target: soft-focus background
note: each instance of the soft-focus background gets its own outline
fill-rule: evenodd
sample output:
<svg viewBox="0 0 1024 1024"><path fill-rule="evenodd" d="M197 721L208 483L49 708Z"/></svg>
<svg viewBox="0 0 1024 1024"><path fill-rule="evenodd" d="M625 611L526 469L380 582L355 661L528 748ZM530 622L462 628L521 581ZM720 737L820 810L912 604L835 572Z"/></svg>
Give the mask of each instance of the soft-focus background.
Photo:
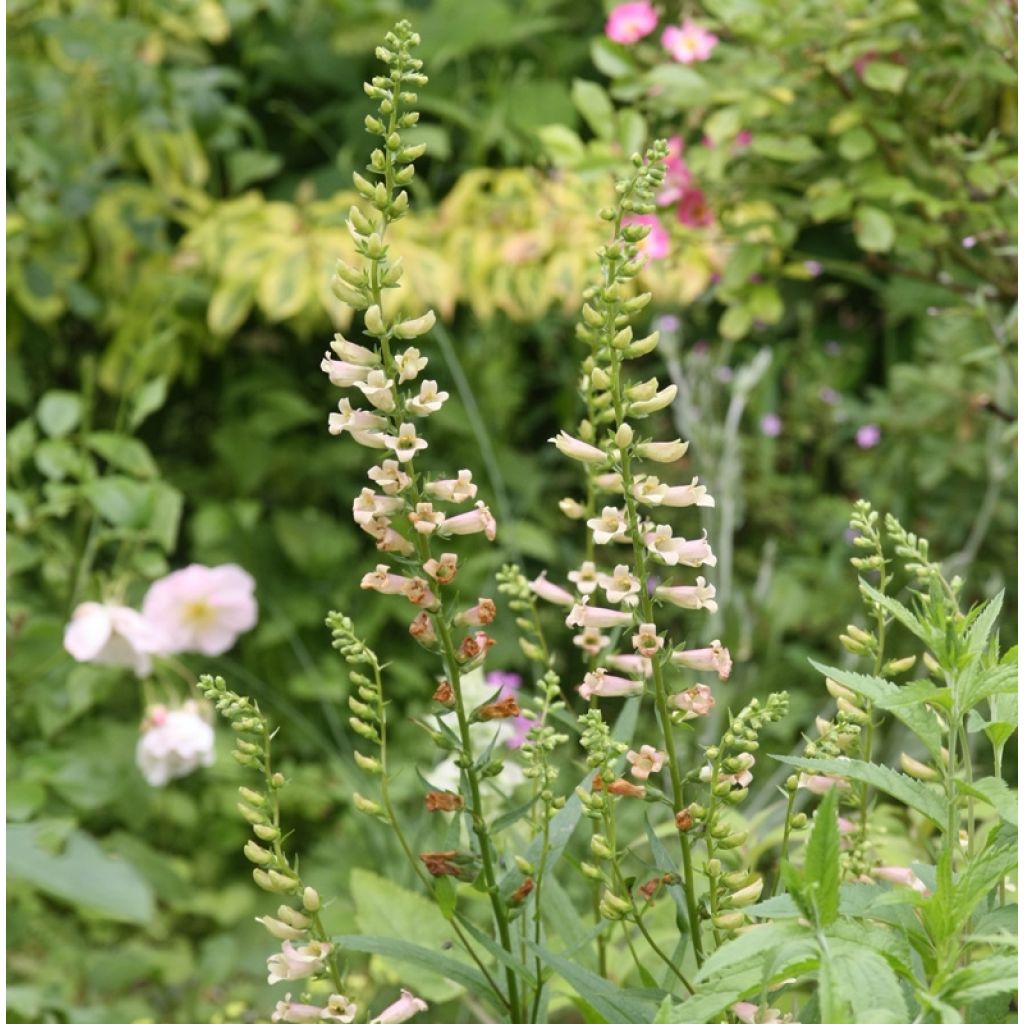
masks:
<svg viewBox="0 0 1024 1024"><path fill-rule="evenodd" d="M791 0L720 0L663 6L712 26L720 41L708 59L682 64L650 38L629 46L605 38L605 8L574 0L141 0L8 3L8 692L9 1020L80 1023L241 1021L269 1003L262 964L271 944L251 919L267 905L249 881L226 734L216 766L161 789L149 789L132 761L145 701L185 692L179 679L158 677L146 692L131 674L73 662L60 643L70 609L113 588L136 603L150 580L187 563L239 563L256 578L261 623L221 659L186 659L257 698L281 725L280 755L292 780L285 802L305 864L349 930L405 935L425 919L389 886L408 882L385 837L349 808L353 774L344 671L322 623L328 608L345 610L390 660L392 697L413 716L426 710L434 683L408 639L403 609L357 590L376 553L350 519L351 500L363 483L367 453L325 431L336 393L318 367L323 348L348 317L328 287L335 258L350 249L344 219L371 140L361 129L374 45L400 15L414 20L429 76L419 137L429 148L413 190L414 212L395 233L411 279L410 306L433 305L442 321L423 349L453 400L431 421L428 466L471 467L500 522L498 541L476 564L477 580L510 559L559 579L579 561L581 533L556 507L580 482L545 439L578 421L573 320L601 233L595 214L623 157L656 135L679 137L689 174L686 200L666 207L645 282L665 342L648 369L680 384L680 400L659 428L691 439L690 462L719 500L705 518L718 556L719 613L705 631L729 644L738 665L717 710L773 689L789 689L794 711L771 738L779 750L795 743L825 699L807 658L839 659L836 635L859 614L846 525L852 499L865 496L931 541L978 598L1008 587L1004 645L1015 622L1015 4L984 0ZM489 667L521 669L508 615ZM426 772L434 755L410 720L397 740ZM385 964L369 963L353 981L370 991L395 979ZM573 647L551 615L567 682L576 683ZM410 771L398 781L416 808L420 786ZM774 798L764 778L754 812Z"/></svg>

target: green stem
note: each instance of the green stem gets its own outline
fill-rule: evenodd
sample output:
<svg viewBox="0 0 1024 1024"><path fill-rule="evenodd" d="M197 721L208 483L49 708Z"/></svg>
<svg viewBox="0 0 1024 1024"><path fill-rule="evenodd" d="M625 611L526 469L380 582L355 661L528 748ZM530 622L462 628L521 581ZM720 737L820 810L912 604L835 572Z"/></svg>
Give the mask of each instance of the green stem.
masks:
<svg viewBox="0 0 1024 1024"><path fill-rule="evenodd" d="M682 983L691 996L695 994L695 989L685 976L659 946L642 921L642 915L634 909L634 921L650 947L669 968L672 972Z"/></svg>

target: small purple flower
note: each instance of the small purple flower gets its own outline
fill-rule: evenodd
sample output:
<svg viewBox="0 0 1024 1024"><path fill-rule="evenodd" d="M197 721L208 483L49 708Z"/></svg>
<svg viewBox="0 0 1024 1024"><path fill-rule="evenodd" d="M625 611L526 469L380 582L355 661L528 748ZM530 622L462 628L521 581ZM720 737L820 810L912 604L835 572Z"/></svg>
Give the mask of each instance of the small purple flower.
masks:
<svg viewBox="0 0 1024 1024"><path fill-rule="evenodd" d="M653 595L660 582L660 580L658 576L654 574L650 574L647 579L647 591L648 595Z"/></svg>
<svg viewBox="0 0 1024 1024"><path fill-rule="evenodd" d="M823 272L823 265L818 260L808 260L804 262L804 267L813 279L818 276Z"/></svg>
<svg viewBox="0 0 1024 1024"><path fill-rule="evenodd" d="M500 691L496 699L500 699L517 694L522 685L522 677L517 673L497 670L489 672L485 675L485 683L490 688L500 687Z"/></svg>
<svg viewBox="0 0 1024 1024"><path fill-rule="evenodd" d="M863 425L857 430L855 438L857 446L863 449L869 449L875 447L881 441L881 428L876 424L872 423Z"/></svg>
<svg viewBox="0 0 1024 1024"><path fill-rule="evenodd" d="M847 528L844 532L844 539L848 545L853 545L855 540L860 536L858 531L852 528Z"/></svg>
<svg viewBox="0 0 1024 1024"><path fill-rule="evenodd" d="M778 437L782 431L782 419L775 413L768 413L761 418L760 423L760 430L763 435L770 438Z"/></svg>
<svg viewBox="0 0 1024 1024"><path fill-rule="evenodd" d="M678 333L681 326L681 320L678 316L671 314L663 314L655 319L654 324L655 329L664 334L671 335Z"/></svg>
<svg viewBox="0 0 1024 1024"><path fill-rule="evenodd" d="M972 249L977 244L978 240L975 236L966 236L961 240L962 247L966 249Z"/></svg>
<svg viewBox="0 0 1024 1024"><path fill-rule="evenodd" d="M837 391L830 387L824 386L819 391L819 397L821 401L830 406L835 406L840 403L841 397Z"/></svg>

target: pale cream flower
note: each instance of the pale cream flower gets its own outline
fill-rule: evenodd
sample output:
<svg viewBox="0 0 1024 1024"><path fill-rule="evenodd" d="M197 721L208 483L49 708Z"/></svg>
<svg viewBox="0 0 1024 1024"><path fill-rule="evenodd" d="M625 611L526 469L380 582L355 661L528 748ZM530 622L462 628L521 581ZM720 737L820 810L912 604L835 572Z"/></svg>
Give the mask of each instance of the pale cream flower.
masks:
<svg viewBox="0 0 1024 1024"><path fill-rule="evenodd" d="M385 429L388 425L388 421L384 418L365 410L353 409L348 398L342 398L338 403L339 412L329 414L328 421L328 429L331 434L337 435L345 431L360 432L379 431Z"/></svg>
<svg viewBox="0 0 1024 1024"><path fill-rule="evenodd" d="M445 523L445 514L439 510L435 511L432 504L428 502L417 503L414 510L408 514L408 518L415 531L428 536Z"/></svg>
<svg viewBox="0 0 1024 1024"><path fill-rule="evenodd" d="M599 584L598 575L594 561L584 561L578 570L570 571L567 575L568 580L574 583L580 594L589 595L593 593Z"/></svg>
<svg viewBox="0 0 1024 1024"><path fill-rule="evenodd" d="M427 448L429 444L423 439L418 437L415 426L411 423L407 422L400 425L398 436L389 435L385 437L385 445L394 452L399 462L407 462L414 458L418 452Z"/></svg>
<svg viewBox="0 0 1024 1024"><path fill-rule="evenodd" d="M640 581L630 573L628 565L618 564L611 575L599 574L599 584L604 590L607 598L611 603L621 604L625 607L635 607L639 602Z"/></svg>
<svg viewBox="0 0 1024 1024"><path fill-rule="evenodd" d="M367 475L385 494L394 495L406 489L411 483L411 479L401 468L398 462L387 458L380 466L371 467Z"/></svg>
<svg viewBox="0 0 1024 1024"><path fill-rule="evenodd" d="M666 602L681 608L693 610L707 610L712 613L716 611L718 607L715 600L716 588L708 583L703 576L697 578L696 586L657 586L654 592L654 596Z"/></svg>
<svg viewBox="0 0 1024 1024"><path fill-rule="evenodd" d="M437 381L425 380L421 384L418 394L406 401L406 408L416 415L425 416L438 411L449 397L449 393L445 391L438 391Z"/></svg>
<svg viewBox="0 0 1024 1024"><path fill-rule="evenodd" d="M394 385L383 370L371 370L364 380L355 381L354 385L361 391L374 407L386 412L392 411L395 407Z"/></svg>
<svg viewBox="0 0 1024 1024"><path fill-rule="evenodd" d="M632 636L632 645L634 650L643 657L652 658L663 648L665 642L663 637L658 636L656 625L652 623L644 623L639 626L637 633Z"/></svg>
<svg viewBox="0 0 1024 1024"><path fill-rule="evenodd" d="M453 503L461 503L475 498L477 493L477 487L472 481L472 472L467 469L461 469L455 479L444 479L430 482L426 484L424 489L431 497Z"/></svg>
<svg viewBox="0 0 1024 1024"><path fill-rule="evenodd" d="M627 521L623 510L612 506L607 506L602 509L601 516L587 520L587 526L592 530L595 543L602 545L607 544L614 540L620 540L626 538Z"/></svg>
<svg viewBox="0 0 1024 1024"><path fill-rule="evenodd" d="M414 380L427 365L428 361L426 357L422 356L419 350L413 346L396 355L394 362L395 367L398 372L398 379L400 383Z"/></svg>
<svg viewBox="0 0 1024 1024"><path fill-rule="evenodd" d="M568 457L578 461L594 464L601 464L607 462L607 456L605 452L598 448L572 436L563 430L555 437L549 439L549 443L553 443L559 451Z"/></svg>
<svg viewBox="0 0 1024 1024"><path fill-rule="evenodd" d="M715 507L715 499L708 494L706 488L698 483L698 477L693 477L691 484L671 487L663 494L661 504L667 507L688 507L692 506L705 507Z"/></svg>

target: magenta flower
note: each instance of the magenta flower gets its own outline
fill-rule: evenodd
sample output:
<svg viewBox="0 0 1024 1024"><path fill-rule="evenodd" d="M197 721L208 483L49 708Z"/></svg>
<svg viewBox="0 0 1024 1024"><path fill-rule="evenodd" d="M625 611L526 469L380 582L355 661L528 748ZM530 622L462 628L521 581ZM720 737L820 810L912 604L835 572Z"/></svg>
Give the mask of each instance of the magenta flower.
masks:
<svg viewBox="0 0 1024 1024"><path fill-rule="evenodd" d="M719 41L717 36L698 25L690 19L685 19L682 26L671 26L665 29L661 37L661 44L675 60L685 64L706 61Z"/></svg>
<svg viewBox="0 0 1024 1024"><path fill-rule="evenodd" d="M775 413L768 413L762 417L759 424L761 433L765 436L771 438L778 437L782 431L782 419Z"/></svg>
<svg viewBox="0 0 1024 1024"><path fill-rule="evenodd" d="M666 175L662 187L657 196L657 202L659 206L671 206L681 199L692 181L692 174L682 155L684 144L681 137L677 135L668 139L669 152L665 162Z"/></svg>
<svg viewBox="0 0 1024 1024"><path fill-rule="evenodd" d="M638 243L639 250L652 260L659 260L665 258L670 252L670 241L669 234L656 214L643 214L623 217L623 224L640 224L649 225L651 229L647 237Z"/></svg>
<svg viewBox="0 0 1024 1024"><path fill-rule="evenodd" d="M878 445L881 439L881 428L876 424L871 423L864 425L857 430L855 438L857 446L863 449L870 449Z"/></svg>
<svg viewBox="0 0 1024 1024"><path fill-rule="evenodd" d="M658 15L651 5L645 0L638 2L630 2L619 5L612 9L606 22L605 33L608 38L615 42L628 45L635 43L652 32L657 25Z"/></svg>
<svg viewBox="0 0 1024 1024"><path fill-rule="evenodd" d="M694 228L709 227L714 222L714 216L707 203L706 196L700 188L690 187L682 195L677 211L677 220L683 225Z"/></svg>

